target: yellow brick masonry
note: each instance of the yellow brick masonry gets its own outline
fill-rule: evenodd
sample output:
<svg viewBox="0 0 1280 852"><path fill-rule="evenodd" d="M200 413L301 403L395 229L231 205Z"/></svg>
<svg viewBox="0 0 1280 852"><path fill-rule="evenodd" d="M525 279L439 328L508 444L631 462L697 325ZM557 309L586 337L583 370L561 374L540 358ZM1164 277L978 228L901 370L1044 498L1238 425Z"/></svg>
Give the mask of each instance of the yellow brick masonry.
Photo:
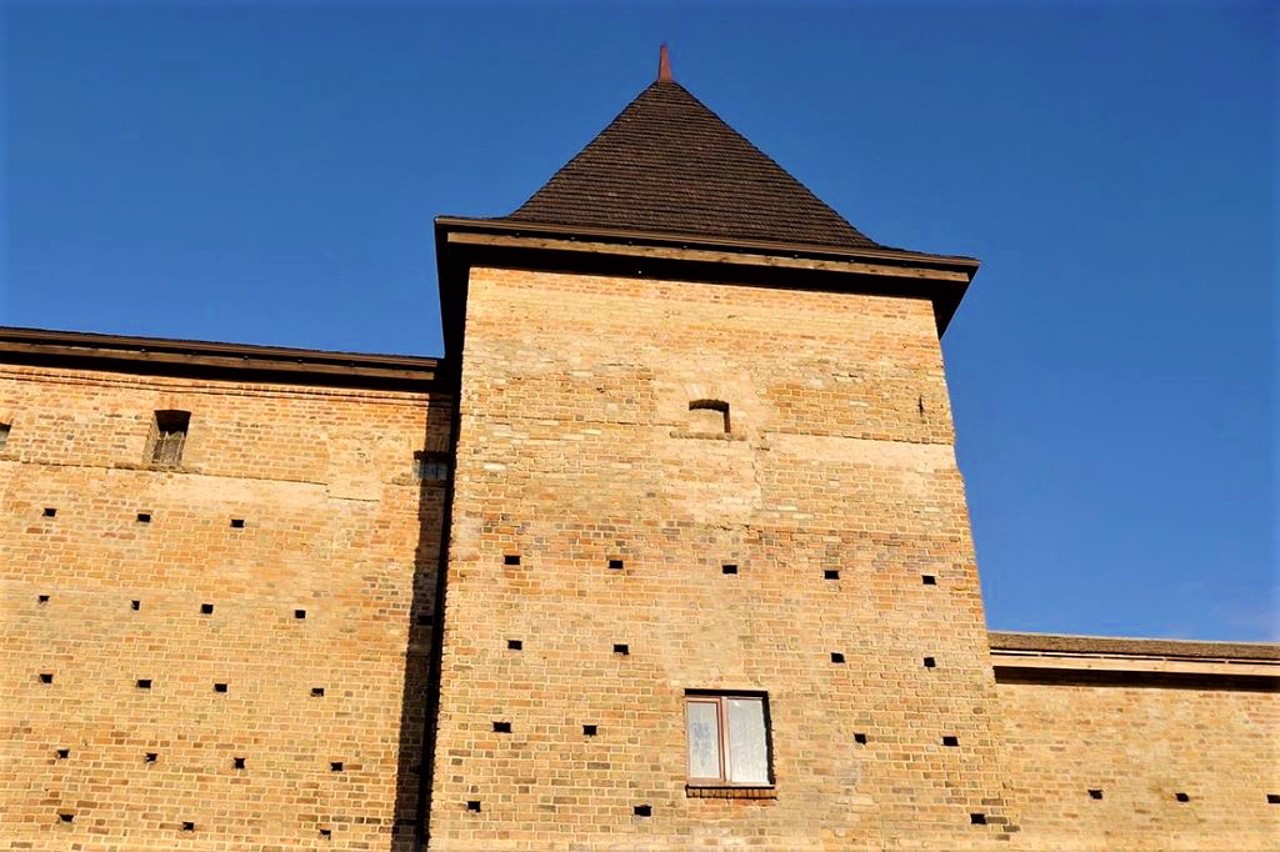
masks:
<svg viewBox="0 0 1280 852"><path fill-rule="evenodd" d="M930 846L934 848L1008 848L1018 826L1006 799L995 727L995 692L962 482L955 465L947 391L932 309L923 300L475 268L469 290L432 818L432 847L441 850L740 847L799 850ZM683 696L696 688L764 690L769 694L776 796L764 800L687 796ZM703 398L729 402L732 434L709 437L688 403ZM510 721L512 733L493 733L493 721ZM583 737L582 725L598 724L598 736Z"/></svg>
<svg viewBox="0 0 1280 852"><path fill-rule="evenodd" d="M13 426L0 458L0 749L0 849L391 849L397 821L415 816L428 628L417 616L431 614L444 489L414 482L411 453L433 443L445 447L451 400L419 393L270 385L11 366L0 368L0 420ZM190 432L179 470L152 469L144 459L154 410L190 410ZM414 828L401 825L398 845L408 849Z"/></svg>

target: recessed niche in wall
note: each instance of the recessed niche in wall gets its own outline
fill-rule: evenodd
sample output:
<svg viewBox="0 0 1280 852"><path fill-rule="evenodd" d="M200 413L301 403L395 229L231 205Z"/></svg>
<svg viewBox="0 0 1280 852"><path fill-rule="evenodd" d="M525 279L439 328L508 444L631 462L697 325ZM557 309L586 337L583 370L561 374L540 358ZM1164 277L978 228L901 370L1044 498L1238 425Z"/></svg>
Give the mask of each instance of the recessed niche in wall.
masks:
<svg viewBox="0 0 1280 852"><path fill-rule="evenodd" d="M731 430L730 411L729 403L721 400L707 399L702 399L689 402L689 428L691 432L707 434L729 434Z"/></svg>

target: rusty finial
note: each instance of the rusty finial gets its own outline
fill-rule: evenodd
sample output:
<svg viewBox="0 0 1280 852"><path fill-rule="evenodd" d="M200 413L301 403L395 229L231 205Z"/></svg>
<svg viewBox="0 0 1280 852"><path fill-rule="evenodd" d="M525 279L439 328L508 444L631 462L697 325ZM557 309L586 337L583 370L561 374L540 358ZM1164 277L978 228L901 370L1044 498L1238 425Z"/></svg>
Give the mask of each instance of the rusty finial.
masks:
<svg viewBox="0 0 1280 852"><path fill-rule="evenodd" d="M660 47L660 51L659 68L657 80L660 82L672 82L673 78L671 72L669 52L667 44L663 43Z"/></svg>

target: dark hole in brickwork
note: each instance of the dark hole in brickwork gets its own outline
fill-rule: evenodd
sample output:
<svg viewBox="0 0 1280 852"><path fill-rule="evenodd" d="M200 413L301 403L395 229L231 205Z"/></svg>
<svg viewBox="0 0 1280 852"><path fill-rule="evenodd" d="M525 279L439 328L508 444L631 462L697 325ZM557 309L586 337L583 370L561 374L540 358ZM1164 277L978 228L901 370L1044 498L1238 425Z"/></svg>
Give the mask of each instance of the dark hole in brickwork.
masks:
<svg viewBox="0 0 1280 852"><path fill-rule="evenodd" d="M140 600L131 600L131 608L134 612L140 610L140 604L141 604Z"/></svg>
<svg viewBox="0 0 1280 852"><path fill-rule="evenodd" d="M302 620L306 619L307 615L306 611L302 609L296 609L294 612L294 618L298 620Z"/></svg>
<svg viewBox="0 0 1280 852"><path fill-rule="evenodd" d="M832 652L830 655L831 662L834 664L841 664L845 663L845 657L843 653L837 652Z"/></svg>
<svg viewBox="0 0 1280 852"><path fill-rule="evenodd" d="M331 771L336 772L340 772L344 771L344 766L343 762L339 761L335 761L330 763L330 767Z"/></svg>
<svg viewBox="0 0 1280 852"><path fill-rule="evenodd" d="M56 750L56 755L58 759L65 759L69 758L70 753L70 749L66 748L61 748Z"/></svg>
<svg viewBox="0 0 1280 852"><path fill-rule="evenodd" d="M1103 797L1103 791L1100 789L1089 789L1088 794L1091 799L1097 800L1101 800Z"/></svg>
<svg viewBox="0 0 1280 852"><path fill-rule="evenodd" d="M65 823L73 823L75 816L71 813L59 813L58 815L60 820Z"/></svg>
<svg viewBox="0 0 1280 852"><path fill-rule="evenodd" d="M1268 804L1280 804L1280 794L1267 794L1266 797Z"/></svg>
<svg viewBox="0 0 1280 852"><path fill-rule="evenodd" d="M228 684L224 683L214 683L214 691L217 693L228 693Z"/></svg>
<svg viewBox="0 0 1280 852"><path fill-rule="evenodd" d="M493 731L497 733L512 733L512 726L510 722L494 721L492 724Z"/></svg>
<svg viewBox="0 0 1280 852"><path fill-rule="evenodd" d="M589 725L583 725L583 735L588 736L596 736L598 732L598 726L593 724Z"/></svg>
<svg viewBox="0 0 1280 852"><path fill-rule="evenodd" d="M52 673L40 673L39 678L40 682L44 684L52 684L54 677Z"/></svg>
<svg viewBox="0 0 1280 852"><path fill-rule="evenodd" d="M978 825L983 825L987 824L987 819L985 813L970 813L970 818L971 824Z"/></svg>
<svg viewBox="0 0 1280 852"><path fill-rule="evenodd" d="M48 603L50 599L50 595L46 594L38 595L38 604L44 604Z"/></svg>
<svg viewBox="0 0 1280 852"><path fill-rule="evenodd" d="M923 657L923 663L924 667L928 668L932 668L936 667L936 659L933 657Z"/></svg>
<svg viewBox="0 0 1280 852"><path fill-rule="evenodd" d="M214 605L209 603L202 604L200 609L201 613L206 615L214 613Z"/></svg>
<svg viewBox="0 0 1280 852"><path fill-rule="evenodd" d="M503 559L504 565L511 566L516 566L520 565L520 561L521 559L519 555L511 554L506 554Z"/></svg>
<svg viewBox="0 0 1280 852"><path fill-rule="evenodd" d="M507 640L507 648L510 650L516 650L518 651L523 649L523 644L522 640L512 639Z"/></svg>
<svg viewBox="0 0 1280 852"><path fill-rule="evenodd" d="M481 802L477 800L470 800L466 802L466 807L467 811L477 813L481 811Z"/></svg>
<svg viewBox="0 0 1280 852"><path fill-rule="evenodd" d="M138 523L151 523L151 513L138 513L136 517Z"/></svg>
<svg viewBox="0 0 1280 852"><path fill-rule="evenodd" d="M245 526L245 519L233 518L230 523L231 528L239 529L243 529Z"/></svg>
<svg viewBox="0 0 1280 852"><path fill-rule="evenodd" d="M190 821L184 821L182 824L182 832L193 832L195 829L195 823Z"/></svg>
<svg viewBox="0 0 1280 852"><path fill-rule="evenodd" d="M823 576L825 580L838 580L840 577L840 572L836 569L825 569L823 572Z"/></svg>
<svg viewBox="0 0 1280 852"><path fill-rule="evenodd" d="M958 737L949 735L942 737L942 745L949 747L958 747Z"/></svg>
<svg viewBox="0 0 1280 852"><path fill-rule="evenodd" d="M1185 803L1190 801L1190 797L1187 793L1183 792L1178 792L1175 794L1175 798L1178 802Z"/></svg>
<svg viewBox="0 0 1280 852"><path fill-rule="evenodd" d="M610 559L608 562L608 568L611 570L624 570L624 561L621 559Z"/></svg>
<svg viewBox="0 0 1280 852"><path fill-rule="evenodd" d="M936 576L932 575L922 575L922 583L925 585L937 585L937 581Z"/></svg>
<svg viewBox="0 0 1280 852"><path fill-rule="evenodd" d="M325 688L321 687L312 687L310 693L311 697L324 697L325 693Z"/></svg>
<svg viewBox="0 0 1280 852"><path fill-rule="evenodd" d="M51 518L56 517L57 509L52 507L47 507L43 509L43 517Z"/></svg>
<svg viewBox="0 0 1280 852"><path fill-rule="evenodd" d="M233 757L233 768L239 770L246 768L246 758L242 757Z"/></svg>
<svg viewBox="0 0 1280 852"><path fill-rule="evenodd" d="M652 814L652 805L644 804L634 806L633 811L634 815L638 817L650 817Z"/></svg>
<svg viewBox="0 0 1280 852"><path fill-rule="evenodd" d="M722 573L728 575L736 575L738 572L738 566L735 564L724 564L722 567Z"/></svg>
<svg viewBox="0 0 1280 852"><path fill-rule="evenodd" d="M319 830L319 836L322 838L327 839L331 838L332 834L332 829L323 828Z"/></svg>
<svg viewBox="0 0 1280 852"><path fill-rule="evenodd" d="M136 686L140 689L150 689L152 685L152 679L138 679L136 682Z"/></svg>
<svg viewBox="0 0 1280 852"><path fill-rule="evenodd" d="M859 732L854 734L854 739L856 744L863 745L867 744L868 740L867 734Z"/></svg>
<svg viewBox="0 0 1280 852"><path fill-rule="evenodd" d="M629 645L625 644L613 644L613 653L624 656L629 655Z"/></svg>
<svg viewBox="0 0 1280 852"><path fill-rule="evenodd" d="M154 763L158 760L158 753L146 753L144 757L144 762L149 763Z"/></svg>

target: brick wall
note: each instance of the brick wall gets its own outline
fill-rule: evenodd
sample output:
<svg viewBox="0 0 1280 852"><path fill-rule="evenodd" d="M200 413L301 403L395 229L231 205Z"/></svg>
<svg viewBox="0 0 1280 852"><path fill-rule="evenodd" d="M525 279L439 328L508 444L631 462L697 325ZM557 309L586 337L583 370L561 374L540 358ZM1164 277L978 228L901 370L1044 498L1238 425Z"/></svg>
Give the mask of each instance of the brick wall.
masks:
<svg viewBox="0 0 1280 852"><path fill-rule="evenodd" d="M1071 850L1152 849L1204 849L1271 850L1280 845L1280 803L1268 803L1267 794L1280 797L1280 702L1272 678L1267 691L1250 691L1212 683L1229 680L1229 671L1182 688L1117 684L1000 682L998 691L1010 779L1022 813L1022 841L1026 848Z"/></svg>
<svg viewBox="0 0 1280 852"><path fill-rule="evenodd" d="M949 848L1005 845L1011 829L993 729L994 695L983 614L935 324L927 301L476 268L471 274L467 313L432 824L434 849L667 848L724 843L798 849L931 843ZM686 791L684 700L687 689L754 690L768 692L776 786L762 798L701 798ZM714 416L688 410L691 400L728 401L731 433L714 434Z"/></svg>
<svg viewBox="0 0 1280 852"><path fill-rule="evenodd" d="M0 367L0 420L13 426L0 458L0 749L0 848L72 849L306 848L388 849L399 818L400 845L408 848L416 812L426 664L444 488L414 481L411 454L427 445L446 447L450 401L419 393L251 384L58 369ZM190 429L180 469L154 469L144 459L155 409L190 410Z"/></svg>

